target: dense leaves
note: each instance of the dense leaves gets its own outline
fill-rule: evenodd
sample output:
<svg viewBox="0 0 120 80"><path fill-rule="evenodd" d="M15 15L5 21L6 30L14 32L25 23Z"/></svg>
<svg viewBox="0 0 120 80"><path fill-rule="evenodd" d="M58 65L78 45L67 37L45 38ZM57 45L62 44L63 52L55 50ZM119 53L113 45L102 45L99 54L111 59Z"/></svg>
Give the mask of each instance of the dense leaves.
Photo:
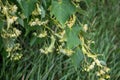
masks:
<svg viewBox="0 0 120 80"><path fill-rule="evenodd" d="M119 33L119 25L120 19L119 12L120 6L118 0L60 0L0 0L0 61L0 80L58 80L114 80L119 80L120 76L119 72L120 70L119 66L120 61L119 58L120 54L119 43L120 43L119 38L120 38Z"/></svg>

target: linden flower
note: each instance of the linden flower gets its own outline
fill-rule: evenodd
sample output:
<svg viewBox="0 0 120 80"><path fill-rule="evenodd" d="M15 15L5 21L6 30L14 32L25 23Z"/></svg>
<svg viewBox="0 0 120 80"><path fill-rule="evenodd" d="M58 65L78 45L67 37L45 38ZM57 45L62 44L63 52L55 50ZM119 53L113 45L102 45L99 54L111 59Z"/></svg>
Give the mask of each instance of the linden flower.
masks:
<svg viewBox="0 0 120 80"><path fill-rule="evenodd" d="M8 9L7 6L4 6L3 8L3 12L2 10L3 14L7 14L8 13Z"/></svg>
<svg viewBox="0 0 120 80"><path fill-rule="evenodd" d="M65 38L63 38L59 40L59 42L63 42L68 40Z"/></svg>
<svg viewBox="0 0 120 80"><path fill-rule="evenodd" d="M39 26L44 25L48 23L48 20L44 21L43 22L39 20L39 18L34 19L36 20L31 20L29 23L30 26L34 26L39 25Z"/></svg>
<svg viewBox="0 0 120 80"><path fill-rule="evenodd" d="M74 14L67 23L67 25L69 28L73 28L71 27L75 24L76 18L76 16Z"/></svg>
<svg viewBox="0 0 120 80"><path fill-rule="evenodd" d="M100 72L95 73L98 75L96 76L101 76Z"/></svg>
<svg viewBox="0 0 120 80"><path fill-rule="evenodd" d="M42 12L42 11L39 6L39 4L35 4L37 5L37 10L40 15Z"/></svg>
<svg viewBox="0 0 120 80"><path fill-rule="evenodd" d="M102 67L102 66L99 60L95 58L94 57L94 61L95 61L97 65Z"/></svg>
<svg viewBox="0 0 120 80"><path fill-rule="evenodd" d="M108 79L110 78L110 75L106 75L105 78Z"/></svg>
<svg viewBox="0 0 120 80"><path fill-rule="evenodd" d="M54 36L52 34L51 36L51 45L50 43L49 47L45 47L45 49L40 49L41 53L43 53L47 54L53 52L53 50L55 47L54 48L55 40L56 40Z"/></svg>
<svg viewBox="0 0 120 80"><path fill-rule="evenodd" d="M99 80L106 80L104 78L100 78Z"/></svg>
<svg viewBox="0 0 120 80"><path fill-rule="evenodd" d="M43 49L39 49L41 53L45 53L45 50Z"/></svg>
<svg viewBox="0 0 120 80"><path fill-rule="evenodd" d="M88 24L85 24L83 27L84 31L87 32L88 28Z"/></svg>
<svg viewBox="0 0 120 80"><path fill-rule="evenodd" d="M40 19L36 18L34 22L33 20L29 22L29 25L32 26L38 25L42 22L38 20Z"/></svg>
<svg viewBox="0 0 120 80"><path fill-rule="evenodd" d="M20 50L21 50L20 45L20 43L16 43L13 48L13 51Z"/></svg>
<svg viewBox="0 0 120 80"><path fill-rule="evenodd" d="M38 35L38 37L42 38L47 36L47 31L44 31L44 32Z"/></svg>
<svg viewBox="0 0 120 80"><path fill-rule="evenodd" d="M94 68L95 64L95 62L91 62L93 63L90 65L88 69L90 70Z"/></svg>
<svg viewBox="0 0 120 80"><path fill-rule="evenodd" d="M104 67L104 71L109 72L110 70L110 68L106 67Z"/></svg>
<svg viewBox="0 0 120 80"><path fill-rule="evenodd" d="M30 22L30 24L29 22L30 26L35 26L36 24L36 22Z"/></svg>
<svg viewBox="0 0 120 80"><path fill-rule="evenodd" d="M41 10L38 3L37 5L36 3L36 8L32 13L32 15L36 15L36 16L41 14Z"/></svg>
<svg viewBox="0 0 120 80"><path fill-rule="evenodd" d="M100 73L101 75L105 74L105 71L101 70L100 69Z"/></svg>
<svg viewBox="0 0 120 80"><path fill-rule="evenodd" d="M36 15L35 16L39 15L39 13L36 8L32 13L32 15Z"/></svg>
<svg viewBox="0 0 120 80"><path fill-rule="evenodd" d="M9 18L8 19L8 23L10 24L14 23L13 19Z"/></svg>
<svg viewBox="0 0 120 80"><path fill-rule="evenodd" d="M8 24L12 24L16 21L18 17L14 16L10 18L8 18Z"/></svg>
<svg viewBox="0 0 120 80"><path fill-rule="evenodd" d="M91 62L93 63L87 68L86 67L86 71L88 71L88 72L94 68L95 66L95 62Z"/></svg>
<svg viewBox="0 0 120 80"><path fill-rule="evenodd" d="M18 37L21 33L21 31L19 29L15 28L13 28L13 32L15 33L15 37Z"/></svg>
<svg viewBox="0 0 120 80"><path fill-rule="evenodd" d="M37 17L35 20L35 21L38 26L41 22Z"/></svg>
<svg viewBox="0 0 120 80"><path fill-rule="evenodd" d="M11 52L12 51L12 47L8 47L6 50L7 52Z"/></svg>
<svg viewBox="0 0 120 80"><path fill-rule="evenodd" d="M68 49L60 49L60 52L67 55L67 56L71 56L74 52L72 50Z"/></svg>
<svg viewBox="0 0 120 80"><path fill-rule="evenodd" d="M40 49L40 52L46 54L50 53L54 50L51 48L47 47L44 49Z"/></svg>
<svg viewBox="0 0 120 80"><path fill-rule="evenodd" d="M41 22L40 26L41 25L44 25L48 23L48 20Z"/></svg>
<svg viewBox="0 0 120 80"><path fill-rule="evenodd" d="M16 13L18 8L16 5L14 5L10 8L12 13Z"/></svg>
<svg viewBox="0 0 120 80"><path fill-rule="evenodd" d="M14 16L12 17L13 21L16 21L18 17Z"/></svg>
<svg viewBox="0 0 120 80"><path fill-rule="evenodd" d="M65 30L63 30L63 31L59 33L55 33L55 35L59 38L60 38L59 42L63 42L66 41L65 32Z"/></svg>
<svg viewBox="0 0 120 80"><path fill-rule="evenodd" d="M22 58L23 54L17 53L13 53L15 54L11 55L11 60L18 60Z"/></svg>

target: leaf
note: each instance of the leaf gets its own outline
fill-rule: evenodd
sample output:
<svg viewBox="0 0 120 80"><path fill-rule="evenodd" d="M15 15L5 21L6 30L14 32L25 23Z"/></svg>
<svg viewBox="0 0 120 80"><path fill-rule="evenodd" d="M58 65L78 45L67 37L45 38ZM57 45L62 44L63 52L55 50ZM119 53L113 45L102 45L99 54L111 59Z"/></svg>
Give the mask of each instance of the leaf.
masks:
<svg viewBox="0 0 120 80"><path fill-rule="evenodd" d="M28 18L34 9L35 7L35 2L38 0L17 0L17 1L19 4L25 16Z"/></svg>
<svg viewBox="0 0 120 80"><path fill-rule="evenodd" d="M24 23L23 19L19 18L17 20L20 25L24 27Z"/></svg>
<svg viewBox="0 0 120 80"><path fill-rule="evenodd" d="M40 5L41 13L41 18L44 18L45 16L45 10L42 5L41 7Z"/></svg>
<svg viewBox="0 0 120 80"><path fill-rule="evenodd" d="M80 63L83 59L83 55L80 49L81 48L77 48L75 51L75 52L71 57L72 62L75 67L76 70L78 66L79 68Z"/></svg>
<svg viewBox="0 0 120 80"><path fill-rule="evenodd" d="M71 28L67 28L66 31L67 44L67 48L72 49L76 47L80 44L80 39L78 38L78 34L80 30L80 27L77 25L75 25Z"/></svg>
<svg viewBox="0 0 120 80"><path fill-rule="evenodd" d="M4 26L4 23L1 19L0 22L0 33L1 31Z"/></svg>
<svg viewBox="0 0 120 80"><path fill-rule="evenodd" d="M64 25L65 23L69 18L75 11L76 9L74 5L72 4L70 0L53 0L52 3L51 10L51 14L55 16L56 18L60 23L60 24Z"/></svg>
<svg viewBox="0 0 120 80"><path fill-rule="evenodd" d="M30 46L32 47L35 43L35 42L37 39L38 38L33 36L31 40L30 38Z"/></svg>
<svg viewBox="0 0 120 80"><path fill-rule="evenodd" d="M0 48L0 52L3 47L3 43L1 35L0 37L0 45L1 43Z"/></svg>

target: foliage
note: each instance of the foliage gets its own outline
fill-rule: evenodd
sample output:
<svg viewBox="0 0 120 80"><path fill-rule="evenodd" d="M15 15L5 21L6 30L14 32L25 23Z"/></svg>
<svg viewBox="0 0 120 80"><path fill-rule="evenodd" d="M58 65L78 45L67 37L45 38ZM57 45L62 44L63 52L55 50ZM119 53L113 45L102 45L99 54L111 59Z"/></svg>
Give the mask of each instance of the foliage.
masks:
<svg viewBox="0 0 120 80"><path fill-rule="evenodd" d="M120 38L119 33L119 29L120 23L119 25L120 18L119 13L120 7L118 1L113 0L107 1L109 0L0 0L0 48L1 62L0 67L1 71L0 75L0 79L7 80L20 80L18 79L27 80L67 80L104 80L108 79L112 80L116 80L120 79L119 56L120 56L119 39Z"/></svg>

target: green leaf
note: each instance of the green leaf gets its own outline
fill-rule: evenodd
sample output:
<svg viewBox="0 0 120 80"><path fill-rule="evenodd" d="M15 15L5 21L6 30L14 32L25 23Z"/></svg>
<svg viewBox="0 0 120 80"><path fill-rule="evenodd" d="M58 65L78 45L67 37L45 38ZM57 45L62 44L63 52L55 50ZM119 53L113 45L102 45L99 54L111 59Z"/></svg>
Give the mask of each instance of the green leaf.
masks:
<svg viewBox="0 0 120 80"><path fill-rule="evenodd" d="M67 48L72 49L76 47L80 44L80 40L78 36L78 35L80 31L80 27L77 25L76 25L71 28L67 28L66 31L67 44Z"/></svg>
<svg viewBox="0 0 120 80"><path fill-rule="evenodd" d="M75 52L71 57L72 62L76 70L77 68L78 66L79 68L80 63L83 59L84 56L83 55L80 49L81 48L77 48L75 51Z"/></svg>
<svg viewBox="0 0 120 80"><path fill-rule="evenodd" d="M1 43L0 48L0 52L3 47L3 43L1 35L0 37L0 45Z"/></svg>
<svg viewBox="0 0 120 80"><path fill-rule="evenodd" d="M4 23L1 19L0 22L0 33L1 31L4 26Z"/></svg>
<svg viewBox="0 0 120 80"><path fill-rule="evenodd" d="M23 19L19 18L17 20L20 25L24 27L24 23Z"/></svg>
<svg viewBox="0 0 120 80"><path fill-rule="evenodd" d="M45 16L45 10L42 5L41 7L40 5L41 13L41 18L44 18Z"/></svg>
<svg viewBox="0 0 120 80"><path fill-rule="evenodd" d="M19 4L25 16L28 18L34 9L35 8L35 4L37 0L17 0L17 1Z"/></svg>
<svg viewBox="0 0 120 80"><path fill-rule="evenodd" d="M30 46L32 47L37 39L37 37L32 37L32 39L30 41Z"/></svg>
<svg viewBox="0 0 120 80"><path fill-rule="evenodd" d="M53 0L52 3L51 10L51 14L55 16L56 18L60 23L60 24L64 25L65 23L69 18L75 11L76 9L74 5L72 4L70 0Z"/></svg>

